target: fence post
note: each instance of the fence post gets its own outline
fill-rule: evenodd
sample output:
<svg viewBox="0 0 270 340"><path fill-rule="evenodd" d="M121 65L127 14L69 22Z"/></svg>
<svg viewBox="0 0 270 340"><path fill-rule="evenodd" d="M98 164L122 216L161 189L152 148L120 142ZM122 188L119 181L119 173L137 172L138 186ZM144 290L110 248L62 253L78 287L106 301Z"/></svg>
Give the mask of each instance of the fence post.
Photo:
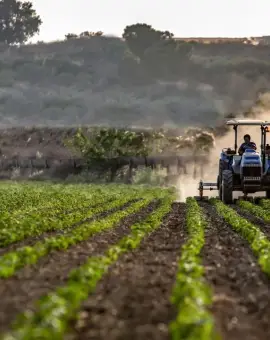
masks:
<svg viewBox="0 0 270 340"><path fill-rule="evenodd" d="M113 161L112 159L112 164L110 168L110 182L114 182L116 175L118 167L118 163L116 159L114 159Z"/></svg>
<svg viewBox="0 0 270 340"><path fill-rule="evenodd" d="M194 166L193 175L193 179L196 179L197 177L197 162L198 161L194 160Z"/></svg>
<svg viewBox="0 0 270 340"><path fill-rule="evenodd" d="M182 172L183 167L183 163L181 159L179 157L177 160L177 173L179 176Z"/></svg>
<svg viewBox="0 0 270 340"><path fill-rule="evenodd" d="M200 176L202 180L204 176L204 167L202 163L200 165Z"/></svg>
<svg viewBox="0 0 270 340"><path fill-rule="evenodd" d="M127 177L127 184L131 184L132 182L132 178L134 163L132 157L129 161L129 167Z"/></svg>

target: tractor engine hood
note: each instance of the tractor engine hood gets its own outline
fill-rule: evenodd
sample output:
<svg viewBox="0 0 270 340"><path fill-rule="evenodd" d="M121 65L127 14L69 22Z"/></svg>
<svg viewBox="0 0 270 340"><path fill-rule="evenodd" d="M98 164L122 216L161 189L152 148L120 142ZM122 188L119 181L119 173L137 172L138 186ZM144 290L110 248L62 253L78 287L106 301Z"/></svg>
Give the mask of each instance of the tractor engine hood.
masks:
<svg viewBox="0 0 270 340"><path fill-rule="evenodd" d="M240 167L240 175L243 181L260 181L262 176L263 171L263 167L261 157L257 152L252 149L247 149L243 155L241 160Z"/></svg>

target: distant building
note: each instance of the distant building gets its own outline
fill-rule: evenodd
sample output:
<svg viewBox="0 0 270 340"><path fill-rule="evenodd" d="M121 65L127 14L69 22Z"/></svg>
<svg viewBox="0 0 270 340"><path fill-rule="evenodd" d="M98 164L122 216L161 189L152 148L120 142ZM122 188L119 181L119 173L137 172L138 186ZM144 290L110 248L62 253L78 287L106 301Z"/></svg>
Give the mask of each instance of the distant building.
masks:
<svg viewBox="0 0 270 340"><path fill-rule="evenodd" d="M264 44L269 45L270 43L270 36L262 36L261 38L260 36L260 41Z"/></svg>
<svg viewBox="0 0 270 340"><path fill-rule="evenodd" d="M238 38L226 37L190 37L184 38L175 37L174 39L178 41L189 42L194 42L206 44L212 44L233 43L238 43L254 45L265 44L265 43L262 38L264 37L242 37ZM270 36L267 36L268 40L268 44L270 44Z"/></svg>
<svg viewBox="0 0 270 340"><path fill-rule="evenodd" d="M246 39L247 38L232 38L214 37L191 37L183 38L175 37L175 40L180 41L191 42L195 42L207 44L216 43L235 42L243 43Z"/></svg>
<svg viewBox="0 0 270 340"><path fill-rule="evenodd" d="M234 37L236 38L230 37L173 37L174 40L181 42L192 42L204 44L212 44L233 43L237 43L256 46L259 45L270 45L270 36L263 36L259 37ZM125 39L121 38L119 39L123 40Z"/></svg>

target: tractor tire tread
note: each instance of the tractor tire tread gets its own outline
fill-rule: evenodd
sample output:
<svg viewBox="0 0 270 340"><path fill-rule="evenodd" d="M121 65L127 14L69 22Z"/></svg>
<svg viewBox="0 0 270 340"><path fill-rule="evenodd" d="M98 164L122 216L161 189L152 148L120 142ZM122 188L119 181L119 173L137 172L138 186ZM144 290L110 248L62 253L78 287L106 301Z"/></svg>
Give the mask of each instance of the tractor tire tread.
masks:
<svg viewBox="0 0 270 340"><path fill-rule="evenodd" d="M223 203L228 204L232 204L233 202L233 176L232 171L228 170L223 170L222 175L222 199Z"/></svg>

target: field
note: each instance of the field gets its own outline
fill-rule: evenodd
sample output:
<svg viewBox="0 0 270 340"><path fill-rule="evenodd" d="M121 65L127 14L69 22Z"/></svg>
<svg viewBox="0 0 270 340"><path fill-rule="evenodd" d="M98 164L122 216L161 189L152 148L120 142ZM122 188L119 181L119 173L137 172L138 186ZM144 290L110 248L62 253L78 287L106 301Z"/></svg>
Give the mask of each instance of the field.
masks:
<svg viewBox="0 0 270 340"><path fill-rule="evenodd" d="M142 186L30 183L2 182L0 188L1 203L0 210L0 286L1 302L0 325L1 339L9 340L14 339L109 339L113 340L136 339L231 339L270 339L270 296L269 292L270 258L269 224L270 220L270 201L264 199L257 205L242 201L233 206L226 206L214 197L208 202L197 203L193 198L187 198L186 203L178 203L173 190Z"/></svg>

